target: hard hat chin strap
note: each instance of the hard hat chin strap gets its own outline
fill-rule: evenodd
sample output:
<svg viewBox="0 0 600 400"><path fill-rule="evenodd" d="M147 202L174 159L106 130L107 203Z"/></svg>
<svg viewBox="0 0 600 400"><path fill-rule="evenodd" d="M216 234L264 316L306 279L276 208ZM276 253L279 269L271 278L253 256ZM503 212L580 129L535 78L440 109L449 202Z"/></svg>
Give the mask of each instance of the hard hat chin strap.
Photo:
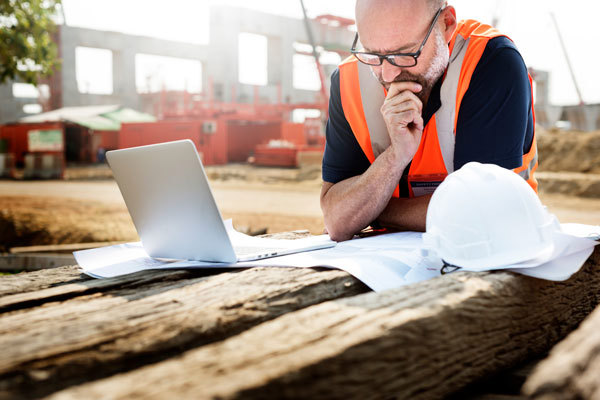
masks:
<svg viewBox="0 0 600 400"><path fill-rule="evenodd" d="M443 265L440 272L443 275L451 273L461 269L461 267L447 263L444 259L443 261L442 259Z"/></svg>

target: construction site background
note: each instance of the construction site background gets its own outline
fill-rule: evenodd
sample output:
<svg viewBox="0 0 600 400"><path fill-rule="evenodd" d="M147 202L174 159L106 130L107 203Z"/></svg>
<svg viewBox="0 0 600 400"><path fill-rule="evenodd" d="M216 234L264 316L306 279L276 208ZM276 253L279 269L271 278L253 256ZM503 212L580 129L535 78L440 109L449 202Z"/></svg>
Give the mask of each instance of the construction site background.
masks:
<svg viewBox="0 0 600 400"><path fill-rule="evenodd" d="M211 42L202 45L64 25L60 25L55 38L63 67L34 91L15 81L0 87L0 178L0 223L0 252L14 247L49 244L137 240L137 235L117 187L104 160L105 151L186 138L194 142L204 162L219 206L225 217L233 217L237 228L252 234L306 229L315 234L323 231L319 197L329 83L328 76L346 56L354 35L353 20L328 14L302 20L214 4L209 13ZM600 107L596 104L561 106L550 104L550 76L545 70L529 69L535 81L536 116L540 164L537 172L542 200L564 222L600 223ZM193 80L178 88L167 87L162 73L140 73L140 60L158 62L154 57L183 60L197 69ZM98 82L81 80L77 67L94 48L108 57L111 74L110 91L98 94ZM257 39L267 55L258 77L243 76L242 61L249 58L244 41ZM302 80L307 74L313 77L312 85Z"/></svg>

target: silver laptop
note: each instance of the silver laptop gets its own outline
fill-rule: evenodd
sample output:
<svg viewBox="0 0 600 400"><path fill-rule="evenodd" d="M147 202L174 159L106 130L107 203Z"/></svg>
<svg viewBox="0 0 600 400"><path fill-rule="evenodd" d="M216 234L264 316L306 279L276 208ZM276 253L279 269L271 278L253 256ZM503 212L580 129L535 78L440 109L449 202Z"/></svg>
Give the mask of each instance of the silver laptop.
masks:
<svg viewBox="0 0 600 400"><path fill-rule="evenodd" d="M191 139L170 142L106 152L106 157L121 192L145 250L151 257L160 258L232 263L238 261L248 261L334 246L335 242L327 240L305 242L300 238L294 246L269 247L244 245L243 249L237 249L233 246L213 196L199 156Z"/></svg>

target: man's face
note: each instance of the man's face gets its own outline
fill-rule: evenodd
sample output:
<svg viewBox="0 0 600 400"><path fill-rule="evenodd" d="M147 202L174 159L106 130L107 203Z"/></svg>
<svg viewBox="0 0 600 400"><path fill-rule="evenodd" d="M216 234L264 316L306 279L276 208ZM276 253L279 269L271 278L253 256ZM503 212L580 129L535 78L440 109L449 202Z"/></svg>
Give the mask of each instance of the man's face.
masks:
<svg viewBox="0 0 600 400"><path fill-rule="evenodd" d="M425 1L390 1L379 7L374 7L357 16L357 22L360 39L366 51L381 54L410 53L416 52L425 38L435 14L428 8ZM379 66L371 66L372 72L387 90L393 82L412 81L419 83L424 89L417 95L425 105L433 86L445 71L449 58L448 47L441 29L442 12L418 59L417 65L413 67L398 67L391 64L386 60Z"/></svg>

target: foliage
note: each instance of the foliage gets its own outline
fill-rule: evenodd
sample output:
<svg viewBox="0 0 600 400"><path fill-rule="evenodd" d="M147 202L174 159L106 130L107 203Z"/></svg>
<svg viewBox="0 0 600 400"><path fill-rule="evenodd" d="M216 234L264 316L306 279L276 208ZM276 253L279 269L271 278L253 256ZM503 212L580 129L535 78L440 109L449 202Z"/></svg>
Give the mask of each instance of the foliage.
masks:
<svg viewBox="0 0 600 400"><path fill-rule="evenodd" d="M58 63L57 56L57 48L52 39L52 34L56 28L53 18L57 15L58 8L61 4L61 0L0 0L0 84L4 83L9 80L19 80L36 85L39 78L49 76Z"/></svg>

